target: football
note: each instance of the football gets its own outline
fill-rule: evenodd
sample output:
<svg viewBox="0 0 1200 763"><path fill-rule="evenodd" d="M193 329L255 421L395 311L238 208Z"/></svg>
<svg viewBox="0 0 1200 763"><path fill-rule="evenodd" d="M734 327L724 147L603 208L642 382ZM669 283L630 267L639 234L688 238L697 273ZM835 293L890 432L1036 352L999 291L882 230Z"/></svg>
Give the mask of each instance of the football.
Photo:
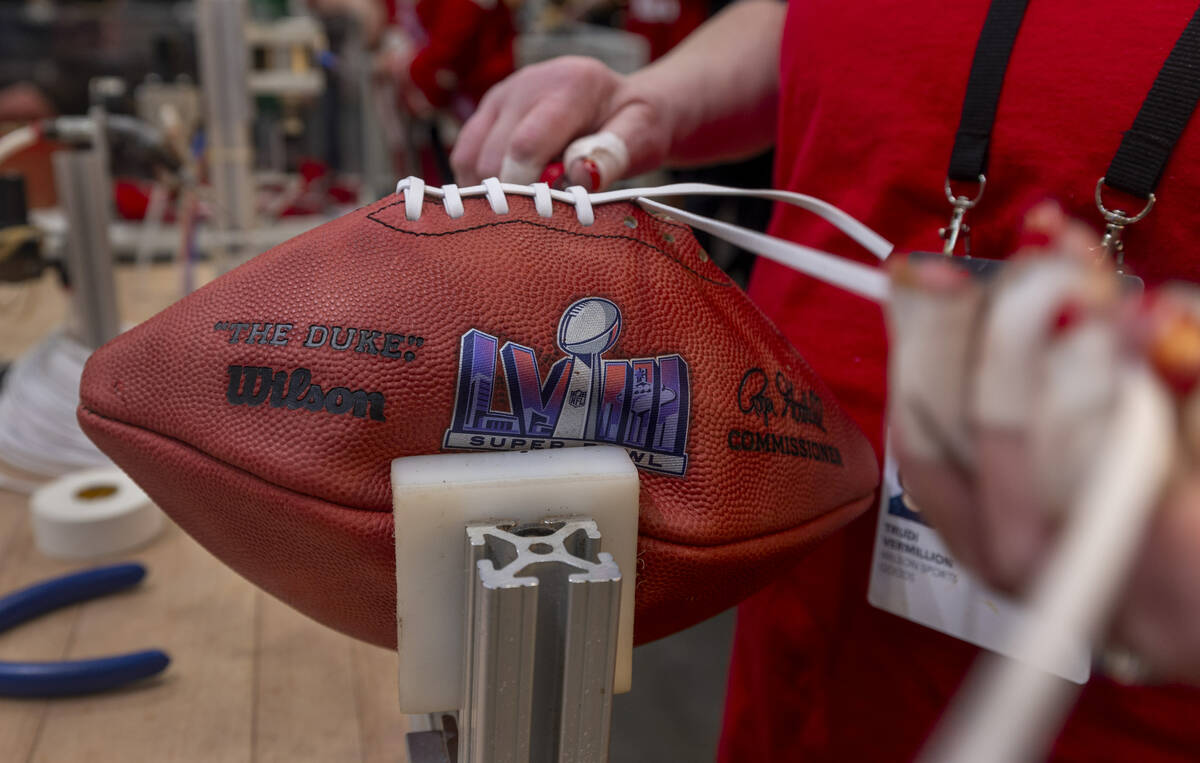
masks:
<svg viewBox="0 0 1200 763"><path fill-rule="evenodd" d="M805 550L868 508L879 480L876 457L865 438L795 349L708 257L687 227L624 201L574 205L542 189L525 195L494 182L472 189L433 191L417 181L399 192L277 246L208 284L95 352L83 372L78 417L84 431L184 529L223 561L271 594L333 628L378 645L395 646L397 636L390 461L401 456L475 450L526 450L602 443L622 446L639 469L640 493L635 639L641 643L686 627L735 604L793 565Z"/></svg>

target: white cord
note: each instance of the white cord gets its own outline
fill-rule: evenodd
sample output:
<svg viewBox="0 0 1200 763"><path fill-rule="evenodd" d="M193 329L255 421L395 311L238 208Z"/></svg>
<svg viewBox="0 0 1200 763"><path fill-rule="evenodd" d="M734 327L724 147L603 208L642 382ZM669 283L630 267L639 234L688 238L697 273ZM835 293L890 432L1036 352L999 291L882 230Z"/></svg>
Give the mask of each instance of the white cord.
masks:
<svg viewBox="0 0 1200 763"><path fill-rule="evenodd" d="M84 364L89 354L88 348L56 331L13 363L0 390L0 460L20 469L45 478L53 478L82 468L110 465L111 461L92 444L79 428L74 414L79 401L78 390ZM29 493L38 485L0 475L0 486Z"/></svg>
<svg viewBox="0 0 1200 763"><path fill-rule="evenodd" d="M890 288L889 276L881 270L864 266L852 260L790 242L733 224L698 215L647 199L643 198L637 201L644 208L664 213L737 246L875 302L882 303L887 300Z"/></svg>
<svg viewBox="0 0 1200 763"><path fill-rule="evenodd" d="M8 159L38 142L39 132L31 125L24 125L0 137L0 165Z"/></svg>
<svg viewBox="0 0 1200 763"><path fill-rule="evenodd" d="M481 185L462 188L455 186L437 187L427 185L421 178L409 177L398 181L396 193L405 195L406 218L412 221L419 220L424 198L442 200L449 217L460 217L462 212L461 197L485 196L493 212L499 215L508 214L506 195L534 197L537 213L544 218L552 215L551 200L574 206L579 224L590 227L594 221L593 206L614 202L634 201L702 227L694 221L704 221L710 226L701 228L721 238L737 236L739 240L731 242L794 266L817 251L804 247L802 257L772 256L773 251L789 252L799 245L726 223L720 223L648 200L654 198L684 196L726 196L759 198L797 206L822 218L883 261L891 253L893 245L873 230L835 206L809 195L770 189L743 189L698 183L682 183L649 188L632 188L590 194L578 185L562 191L549 188L544 182L527 185L500 182L497 178L486 178ZM842 269L840 284L875 299L885 298L878 285L883 274L843 258L823 255L843 262L851 267Z"/></svg>

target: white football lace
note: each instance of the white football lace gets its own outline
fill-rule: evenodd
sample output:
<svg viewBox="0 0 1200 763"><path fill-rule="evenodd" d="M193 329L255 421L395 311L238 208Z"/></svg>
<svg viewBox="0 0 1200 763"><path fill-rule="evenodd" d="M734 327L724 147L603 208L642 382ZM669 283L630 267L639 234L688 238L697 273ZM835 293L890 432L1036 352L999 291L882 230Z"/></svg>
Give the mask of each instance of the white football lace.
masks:
<svg viewBox="0 0 1200 763"><path fill-rule="evenodd" d="M885 260L894 248L891 243L849 214L822 200L800 193L769 189L743 189L698 183L684 183L590 193L580 186L559 190L550 188L546 183L522 184L503 183L495 178L485 179L481 185L460 188L455 185L429 186L420 178L410 176L399 181L395 192L403 194L406 220L419 221L425 197L441 201L448 216L456 220L465 214L462 198L484 196L495 215L509 214L507 195L532 197L538 216L552 217L554 201L571 205L581 226L590 226L595 222L594 205L626 201L636 202L645 209L667 215L728 242L877 302L886 301L888 291L888 277L883 271L834 255L732 224L689 212L655 201L653 197L714 196L758 198L797 206L819 216L881 260Z"/></svg>

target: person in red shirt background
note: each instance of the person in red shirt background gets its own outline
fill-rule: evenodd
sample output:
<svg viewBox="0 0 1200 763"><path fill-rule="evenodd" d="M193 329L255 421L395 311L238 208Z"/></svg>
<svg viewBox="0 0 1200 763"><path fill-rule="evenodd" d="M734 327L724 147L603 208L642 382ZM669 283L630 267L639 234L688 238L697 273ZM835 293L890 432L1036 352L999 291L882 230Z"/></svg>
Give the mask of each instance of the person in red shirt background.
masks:
<svg viewBox="0 0 1200 763"><path fill-rule="evenodd" d="M586 59L563 59L525 68L492 90L461 134L451 159L459 184L498 174L506 156L525 164L547 164L578 136L606 130L622 138L629 150L628 176L668 163L683 166L748 156L775 145L775 187L819 195L878 230L903 251L941 249L938 232L950 214L942 189L970 65L988 4L870 3L744 0L712 20L656 64L623 78ZM979 650L964 643L871 607L865 599L875 523L873 511L818 547L787 576L740 605L720 757L724 761L794 760L909 760L917 753ZM971 212L976 255L1000 258L1017 249L1021 218L1037 201L1054 196L1069 214L1102 227L1091 194L1175 41L1196 8L1176 0L1128 12L1106 3L1065 0L1030 4L1009 64L992 137L986 202ZM886 335L878 306L771 263L761 262L753 275L749 292L795 344L871 439L881 460L886 400ZM1097 674L1086 688L1054 747L1055 760L1200 760L1200 691L1185 685L1124 686ZM1192 124L1180 141L1160 185L1155 211L1126 234L1127 265L1153 287L1169 278L1200 283L1200 215L1193 202L1200 188L1200 129ZM1137 631L1128 645L1152 658L1186 634L1200 632L1200 608L1178 605L1195 599L1200 582L1185 563L1164 572L1123 606L1122 617L1153 618L1159 627ZM868 259L818 219L781 207L770 224L772 234L868 263ZM1175 651L1170 676L1200 676L1200 638L1192 650ZM1200 556L1200 531L1173 538L1172 559ZM1153 533L1144 558L1159 556L1165 539ZM569 180L587 185L590 174L568 166Z"/></svg>
<svg viewBox="0 0 1200 763"><path fill-rule="evenodd" d="M324 14L346 13L357 21L368 49L381 51L380 68L394 79L401 105L416 117L429 117L435 109L450 109L464 119L471 113L487 90L513 72L515 66L513 45L516 35L512 10L507 0L309 0L315 11Z"/></svg>
<svg viewBox="0 0 1200 763"><path fill-rule="evenodd" d="M487 90L514 71L513 45L516 35L511 10L505 0L418 0L410 5L401 0L388 0L390 14L412 38L414 51L407 63L407 76L426 103L435 108L447 108L455 98L465 99L472 108Z"/></svg>

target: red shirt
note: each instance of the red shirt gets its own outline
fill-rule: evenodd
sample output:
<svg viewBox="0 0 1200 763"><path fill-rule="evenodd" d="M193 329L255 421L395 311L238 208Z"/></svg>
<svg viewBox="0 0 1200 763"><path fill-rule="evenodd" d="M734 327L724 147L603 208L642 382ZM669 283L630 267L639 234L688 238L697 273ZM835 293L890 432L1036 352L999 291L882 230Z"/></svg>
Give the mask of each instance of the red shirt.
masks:
<svg viewBox="0 0 1200 763"><path fill-rule="evenodd" d="M510 10L505 0L417 0L414 11L424 36L423 45L414 57L410 67L410 76L432 105L446 107L456 93L477 104L485 92L515 70L513 46L516 34Z"/></svg>
<svg viewBox="0 0 1200 763"><path fill-rule="evenodd" d="M802 0L791 4L783 37L776 185L824 197L894 241L899 251L941 249L937 231L950 217L942 189L974 49L987 11L987 2ZM872 511L817 548L789 575L740 606L720 757L721 761L885 761L913 758L979 650L870 606L865 600L875 519ZM997 114L985 197L969 215L977 255L1000 258L1013 249L1020 218L1033 202L1054 195L1073 214L1102 227L1091 196L1164 60L1197 6L1176 0L1128 6L1093 0L1034 1L1029 7L1013 52ZM885 404L886 338L878 306L762 260L749 291L820 373L880 452ZM1089 684L1055 747L1056 760L1200 760L1200 692L1185 687L1124 688L1099 675ZM1127 263L1151 285L1170 277L1200 282L1200 119L1192 120L1158 188L1159 203L1146 219L1126 231ZM771 233L866 262L872 258L818 219L792 208L778 209Z"/></svg>

